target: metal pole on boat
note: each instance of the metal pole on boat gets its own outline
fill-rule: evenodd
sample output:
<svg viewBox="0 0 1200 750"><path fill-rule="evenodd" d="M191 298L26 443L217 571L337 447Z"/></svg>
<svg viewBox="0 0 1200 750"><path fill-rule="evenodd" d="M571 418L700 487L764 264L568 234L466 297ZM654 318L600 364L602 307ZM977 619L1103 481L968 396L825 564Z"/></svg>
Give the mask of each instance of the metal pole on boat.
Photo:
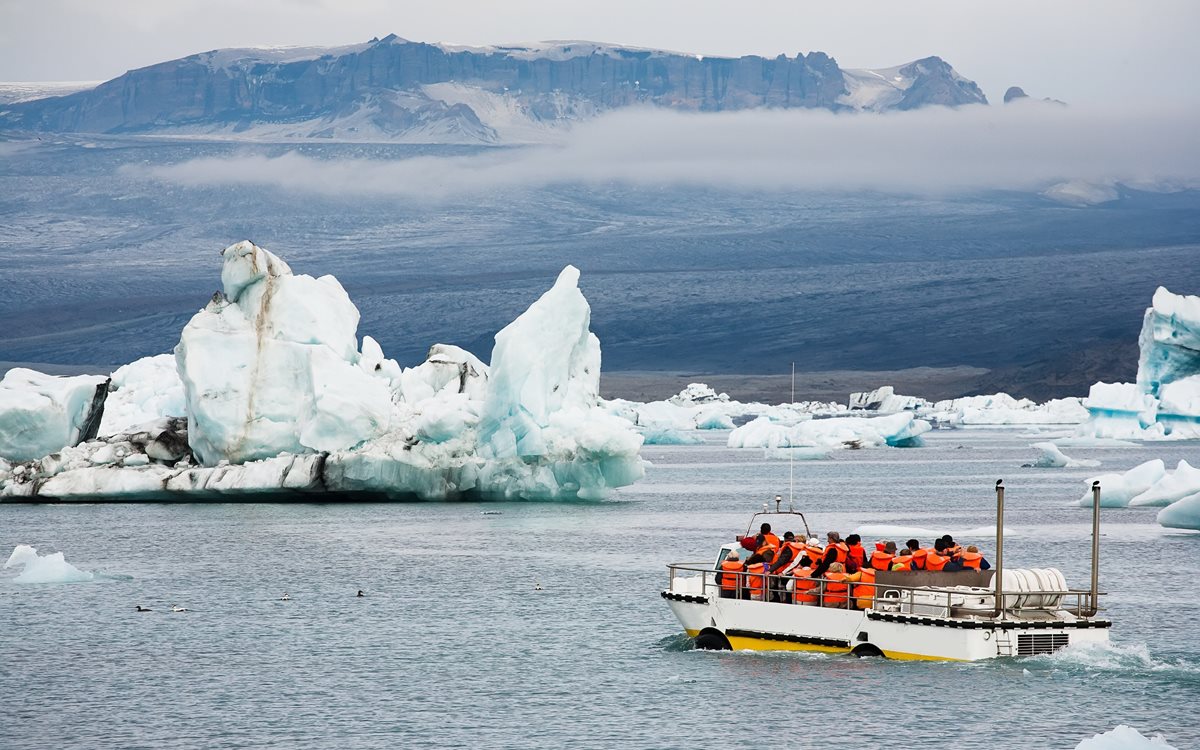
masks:
<svg viewBox="0 0 1200 750"><path fill-rule="evenodd" d="M1098 576L1100 505L1101 486L1099 480L1093 482L1092 488L1093 500L1092 535L1090 601L1086 617L1094 616L1098 611L1098 597L1099 593Z"/></svg>
<svg viewBox="0 0 1200 750"><path fill-rule="evenodd" d="M1003 479L996 481L995 489L997 498L996 539L996 562L994 575L995 587L995 609L994 616L998 618L1002 616L1004 608L1003 587L1003 539L1004 517L1004 492Z"/></svg>
<svg viewBox="0 0 1200 750"><path fill-rule="evenodd" d="M793 502L794 472L794 448L788 440L789 466L789 494L788 499L790 508L794 507ZM795 405L795 363L793 360L791 374L791 404Z"/></svg>

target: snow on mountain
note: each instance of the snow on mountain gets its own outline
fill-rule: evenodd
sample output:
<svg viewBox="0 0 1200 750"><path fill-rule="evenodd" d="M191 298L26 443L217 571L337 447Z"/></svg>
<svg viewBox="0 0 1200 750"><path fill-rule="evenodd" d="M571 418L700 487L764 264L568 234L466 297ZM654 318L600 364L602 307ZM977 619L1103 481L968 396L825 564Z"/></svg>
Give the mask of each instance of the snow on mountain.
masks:
<svg viewBox="0 0 1200 750"><path fill-rule="evenodd" d="M880 69L842 69L847 93L838 98L838 103L851 109L865 111L907 110L929 105L955 106L974 103L987 104L987 98L975 83L965 78L939 57L929 57L902 65Z"/></svg>
<svg viewBox="0 0 1200 750"><path fill-rule="evenodd" d="M309 138L479 144L545 142L571 123L626 106L650 106L701 112L770 108L777 109L880 110L987 103L980 89L936 56L878 71L844 71L825 53L727 58L581 41L562 41L480 47L414 42L391 36L342 47L273 47L212 50L134 70L93 88L64 96L7 104L0 112L0 128L51 132L142 133L280 140Z"/></svg>
<svg viewBox="0 0 1200 750"><path fill-rule="evenodd" d="M102 81L49 81L47 82L0 82L0 105L30 101L52 97L58 97L92 89L99 85Z"/></svg>

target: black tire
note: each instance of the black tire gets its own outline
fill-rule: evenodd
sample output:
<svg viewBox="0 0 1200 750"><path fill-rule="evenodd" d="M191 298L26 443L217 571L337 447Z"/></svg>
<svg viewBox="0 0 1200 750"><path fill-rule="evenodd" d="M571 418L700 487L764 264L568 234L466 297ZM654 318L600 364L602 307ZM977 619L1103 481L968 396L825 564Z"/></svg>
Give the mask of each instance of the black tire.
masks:
<svg viewBox="0 0 1200 750"><path fill-rule="evenodd" d="M860 658L867 657L883 657L884 655L882 651L877 647L868 643L857 645L851 652L853 655Z"/></svg>
<svg viewBox="0 0 1200 750"><path fill-rule="evenodd" d="M732 650L731 644L723 633L718 630L711 628L706 628L699 633L695 638L695 645L697 649L706 650Z"/></svg>

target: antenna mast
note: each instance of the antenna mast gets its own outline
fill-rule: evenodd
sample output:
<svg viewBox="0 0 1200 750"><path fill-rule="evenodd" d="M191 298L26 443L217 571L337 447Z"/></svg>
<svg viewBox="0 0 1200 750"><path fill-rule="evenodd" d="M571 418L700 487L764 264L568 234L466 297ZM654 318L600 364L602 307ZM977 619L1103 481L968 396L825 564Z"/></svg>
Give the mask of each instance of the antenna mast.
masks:
<svg viewBox="0 0 1200 750"><path fill-rule="evenodd" d="M793 501L794 475L794 448L789 440L788 452L789 454L789 492L788 499L790 508L794 508ZM791 370L791 403L794 408L795 400L795 363L793 360Z"/></svg>

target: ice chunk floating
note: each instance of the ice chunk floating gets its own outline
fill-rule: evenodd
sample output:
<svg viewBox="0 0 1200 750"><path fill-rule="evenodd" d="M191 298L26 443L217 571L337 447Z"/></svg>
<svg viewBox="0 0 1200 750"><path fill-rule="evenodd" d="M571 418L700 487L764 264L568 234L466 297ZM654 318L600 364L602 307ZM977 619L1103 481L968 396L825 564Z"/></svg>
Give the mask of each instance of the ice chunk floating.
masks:
<svg viewBox="0 0 1200 750"><path fill-rule="evenodd" d="M184 327L171 369L162 358L143 359L114 373L117 409L98 438L68 448L69 436L55 435L53 452L24 451L17 466L0 461L0 497L77 499L248 497L284 493L359 492L398 498L444 499L454 497L543 499L596 498L643 477L642 437L631 422L611 413L599 397L601 343L590 330L590 308L578 286L579 271L568 265L551 289L497 335L490 366L459 347L435 344L424 363L406 370L387 358L371 337L357 338L359 312L335 278L298 275L280 258L246 241L223 250L222 290Z"/></svg>
<svg viewBox="0 0 1200 750"><path fill-rule="evenodd" d="M1033 443L1030 447L1038 453L1037 458L1033 466L1037 468L1065 468L1096 467L1100 466L1100 462L1095 460L1079 459L1072 458L1063 453L1054 443L1048 442Z"/></svg>
<svg viewBox="0 0 1200 750"><path fill-rule="evenodd" d="M15 583L32 584L86 582L94 580L96 575L89 571L80 570L66 561L63 552L39 555L36 548L28 545L20 544L13 550L3 569L22 568L21 572L13 579Z"/></svg>
<svg viewBox="0 0 1200 750"><path fill-rule="evenodd" d="M1116 726L1113 730L1099 734L1082 741L1077 745L1075 750L1175 750L1160 734L1149 738L1132 727L1123 724Z"/></svg>

